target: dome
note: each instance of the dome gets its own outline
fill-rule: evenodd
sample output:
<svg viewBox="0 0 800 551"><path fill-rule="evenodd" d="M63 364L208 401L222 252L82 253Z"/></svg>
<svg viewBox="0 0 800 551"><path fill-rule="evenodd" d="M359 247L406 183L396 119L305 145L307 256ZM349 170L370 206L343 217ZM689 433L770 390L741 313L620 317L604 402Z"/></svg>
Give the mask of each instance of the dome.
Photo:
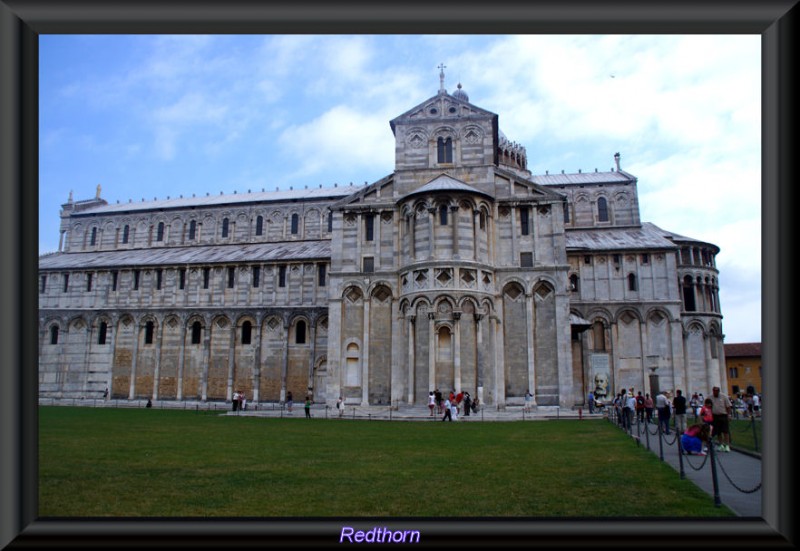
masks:
<svg viewBox="0 0 800 551"><path fill-rule="evenodd" d="M469 101L469 97L467 93L462 89L462 84L458 82L457 89L452 95L453 97L462 101L468 102Z"/></svg>

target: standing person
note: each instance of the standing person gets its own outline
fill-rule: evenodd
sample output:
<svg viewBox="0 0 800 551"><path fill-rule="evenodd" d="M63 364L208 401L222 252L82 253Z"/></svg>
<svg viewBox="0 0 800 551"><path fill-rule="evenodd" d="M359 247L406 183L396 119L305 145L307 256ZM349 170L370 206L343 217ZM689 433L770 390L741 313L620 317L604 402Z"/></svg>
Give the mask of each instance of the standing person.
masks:
<svg viewBox="0 0 800 551"><path fill-rule="evenodd" d="M240 410L246 410L247 400L245 392L241 391L239 392L240 400Z"/></svg>
<svg viewBox="0 0 800 551"><path fill-rule="evenodd" d="M434 394L437 411L437 415L441 413L442 407L442 394L441 392L438 388L434 390Z"/></svg>
<svg viewBox="0 0 800 551"><path fill-rule="evenodd" d="M632 429L632 424L634 417L636 405L636 398L631 391L628 395L627 402L627 410L628 417L627 421L629 429Z"/></svg>
<svg viewBox="0 0 800 551"><path fill-rule="evenodd" d="M677 432L681 433L685 431L687 426L686 423L686 416L687 400L682 394L682 390L677 389L675 398L673 400L672 404L674 409L675 423L675 427Z"/></svg>
<svg viewBox="0 0 800 551"><path fill-rule="evenodd" d="M645 399L640 390L636 397L636 401L635 410L638 422L644 422L645 404Z"/></svg>
<svg viewBox="0 0 800 551"><path fill-rule="evenodd" d="M293 400L292 391L288 392L287 397L286 404L288 412L290 415L292 413L293 405Z"/></svg>
<svg viewBox="0 0 800 551"><path fill-rule="evenodd" d="M444 414L442 418L442 421L448 420L452 422L451 405L449 398L444 400Z"/></svg>
<svg viewBox="0 0 800 551"><path fill-rule="evenodd" d="M456 413L458 413L460 409L463 398L463 392L459 392L456 396L455 405L456 403Z"/></svg>
<svg viewBox="0 0 800 551"><path fill-rule="evenodd" d="M307 396L304 403L305 417L310 419L311 417L310 409L313 402L312 401L310 396Z"/></svg>
<svg viewBox="0 0 800 551"><path fill-rule="evenodd" d="M753 405L753 415L756 417L760 417L761 401L759 394L755 393L754 393L752 397Z"/></svg>
<svg viewBox="0 0 800 551"><path fill-rule="evenodd" d="M701 418L702 422L710 426L713 424L713 416L712 409L713 405L712 400L709 398L705 400L703 405L698 412L698 416Z"/></svg>
<svg viewBox="0 0 800 551"><path fill-rule="evenodd" d="M622 416L622 426L626 429L630 429L632 424L633 412L635 408L635 400L633 395L627 393L625 389L623 389L621 394Z"/></svg>
<svg viewBox="0 0 800 551"><path fill-rule="evenodd" d="M336 405L336 409L337 407L339 417L342 417L344 408L344 405L343 400L341 395L337 400Z"/></svg>
<svg viewBox="0 0 800 551"><path fill-rule="evenodd" d="M476 414L478 413L479 405L479 399L476 397L472 402L471 406L472 408L472 413Z"/></svg>
<svg viewBox="0 0 800 551"><path fill-rule="evenodd" d="M664 434L669 435L670 433L669 426L670 410L670 406L668 398L665 392L660 392L656 398L656 406L659 426Z"/></svg>
<svg viewBox="0 0 800 551"><path fill-rule="evenodd" d="M106 400L108 399L109 393L109 389L110 388L106 387L103 394L103 399Z"/></svg>
<svg viewBox="0 0 800 551"><path fill-rule="evenodd" d="M594 413L595 405L595 398L593 390L590 390L588 395L587 402L588 400L589 413L592 414Z"/></svg>
<svg viewBox="0 0 800 551"><path fill-rule="evenodd" d="M464 413L465 417L470 415L471 401L471 397L468 392L464 392Z"/></svg>
<svg viewBox="0 0 800 551"><path fill-rule="evenodd" d="M458 404L456 401L452 401L450 405L451 411L451 416L453 421L458 421Z"/></svg>
<svg viewBox="0 0 800 551"><path fill-rule="evenodd" d="M525 395L524 402L525 400L525 407L524 405L525 412L530 413L531 411L531 405L533 396L530 391L531 390L527 389Z"/></svg>
<svg viewBox="0 0 800 551"><path fill-rule="evenodd" d="M434 394L434 390L429 392L429 397L428 406L430 411L430 415L428 416L433 416L434 414L435 401L436 399Z"/></svg>
<svg viewBox="0 0 800 551"><path fill-rule="evenodd" d="M239 403L239 400L238 391L235 391L232 397L232 411L237 411Z"/></svg>
<svg viewBox="0 0 800 551"><path fill-rule="evenodd" d="M645 414L647 423L651 423L653 419L653 412L655 405L653 400L649 393L645 393L645 400L644 404L645 410Z"/></svg>
<svg viewBox="0 0 800 551"><path fill-rule="evenodd" d="M728 397L720 392L720 387L716 386L712 390L712 396L710 399L712 403L713 425L713 432L717 437L718 446L716 451L730 452L730 445L729 418L731 411L731 403Z"/></svg>

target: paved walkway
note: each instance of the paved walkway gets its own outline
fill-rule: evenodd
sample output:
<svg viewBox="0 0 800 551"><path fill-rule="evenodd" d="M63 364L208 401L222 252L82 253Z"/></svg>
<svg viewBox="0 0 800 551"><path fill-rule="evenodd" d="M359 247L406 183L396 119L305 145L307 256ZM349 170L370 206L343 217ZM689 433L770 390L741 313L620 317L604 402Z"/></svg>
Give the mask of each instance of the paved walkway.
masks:
<svg viewBox="0 0 800 551"><path fill-rule="evenodd" d="M762 518L762 492L760 488L762 478L762 460L754 454L746 453L731 448L731 453L714 452L717 474L720 502L728 507L741 517L751 517ZM682 455L684 476L710 495L713 500L714 493L710 454L706 456ZM675 431L663 436L663 460L680 472L681 468ZM661 457L656 424L651 424L649 434L649 447L652 452ZM648 443L644 430L645 425L640 425L639 444L646 447ZM632 432L637 435L637 429L635 425Z"/></svg>

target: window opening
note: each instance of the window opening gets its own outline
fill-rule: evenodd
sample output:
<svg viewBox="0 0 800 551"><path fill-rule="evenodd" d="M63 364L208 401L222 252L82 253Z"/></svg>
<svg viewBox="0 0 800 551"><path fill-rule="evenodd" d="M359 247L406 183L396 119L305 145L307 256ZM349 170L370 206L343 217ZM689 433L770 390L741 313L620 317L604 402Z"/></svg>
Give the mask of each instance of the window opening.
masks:
<svg viewBox="0 0 800 551"><path fill-rule="evenodd" d="M210 274L210 269L209 267L205 267L204 269L203 267L203 288L208 290L209 286Z"/></svg>
<svg viewBox="0 0 800 551"><path fill-rule="evenodd" d="M453 154L452 151L452 138L448 137L448 138L439 137L437 141L437 157L438 163L452 163Z"/></svg>
<svg viewBox="0 0 800 551"><path fill-rule="evenodd" d="M299 225L299 218L298 214L294 213L296 214L292 214L291 221L291 234L295 235L296 234L298 233Z"/></svg>
<svg viewBox="0 0 800 551"><path fill-rule="evenodd" d="M97 229L98 228L94 227L91 232L90 245L93 246L96 244Z"/></svg>
<svg viewBox="0 0 800 551"><path fill-rule="evenodd" d="M570 291L573 292L579 292L579 278L577 274L573 274L569 276L570 287Z"/></svg>
<svg viewBox="0 0 800 551"><path fill-rule="evenodd" d="M160 291L162 287L163 273L162 269L157 269L156 274L156 289Z"/></svg>
<svg viewBox="0 0 800 551"><path fill-rule="evenodd" d="M253 278L253 287L257 289L260 285L260 267L258 266L253 266L252 270Z"/></svg>
<svg viewBox="0 0 800 551"><path fill-rule="evenodd" d="M98 337L98 345L105 345L107 336L107 322L101 322L99 326Z"/></svg>
<svg viewBox="0 0 800 551"><path fill-rule="evenodd" d="M281 287L285 287L286 283L286 267L287 266L283 265L279 267L279 279L278 286Z"/></svg>
<svg viewBox="0 0 800 551"><path fill-rule="evenodd" d="M222 224L222 235L223 239L228 237L229 225L229 220L228 218L224 218Z"/></svg>
<svg viewBox="0 0 800 551"><path fill-rule="evenodd" d="M112 274L112 291L116 291L117 290L118 276L118 271L113 271Z"/></svg>
<svg viewBox="0 0 800 551"><path fill-rule="evenodd" d="M123 229L123 235L122 242L123 244L127 244L129 240L129 225L125 225Z"/></svg>
<svg viewBox="0 0 800 551"><path fill-rule="evenodd" d="M40 293L44 293L46 289L46 279L47 279L45 275L40 276Z"/></svg>
<svg viewBox="0 0 800 551"><path fill-rule="evenodd" d="M189 240L194 240L196 236L196 229L197 225L195 220L191 220L193 221L190 221L189 230Z"/></svg>
<svg viewBox="0 0 800 551"><path fill-rule="evenodd" d="M629 274L628 277L628 287L629 291L636 291L637 289L637 279L635 274Z"/></svg>
<svg viewBox="0 0 800 551"><path fill-rule="evenodd" d="M228 275L228 288L232 288L234 287L235 277L235 268L233 267L228 267L227 271Z"/></svg>
<svg viewBox="0 0 800 551"><path fill-rule="evenodd" d="M306 326L305 321L301 320L297 322L295 332L296 330L296 344L306 344Z"/></svg>
<svg viewBox="0 0 800 551"><path fill-rule="evenodd" d="M242 325L241 344L251 344L251 339L252 325L250 321L244 321Z"/></svg>
<svg viewBox="0 0 800 551"><path fill-rule="evenodd" d="M564 223L569 223L570 221L570 217L569 206L567 202L563 203L563 219Z"/></svg>
<svg viewBox="0 0 800 551"><path fill-rule="evenodd" d="M154 322L148 321L145 326L145 335L144 344L153 344Z"/></svg>
<svg viewBox="0 0 800 551"><path fill-rule="evenodd" d="M186 269L182 267L179 271L179 289L183 290L185 287L186 273Z"/></svg>
<svg viewBox="0 0 800 551"><path fill-rule="evenodd" d="M55 326L51 326L50 331L50 344L53 345L58 344L59 330L58 326L53 325Z"/></svg>
<svg viewBox="0 0 800 551"><path fill-rule="evenodd" d="M374 272L374 257L364 257L363 260L363 270L361 270L365 273L370 273Z"/></svg>
<svg viewBox="0 0 800 551"><path fill-rule="evenodd" d="M86 276L86 291L89 292L92 290L93 273L87 273Z"/></svg>
<svg viewBox="0 0 800 551"><path fill-rule="evenodd" d="M365 241L374 241L374 214L364 214L365 230Z"/></svg>
<svg viewBox="0 0 800 551"><path fill-rule="evenodd" d="M156 241L160 242L163 241L164 235L164 223L160 221L157 227L157 232Z"/></svg>
<svg viewBox="0 0 800 551"><path fill-rule="evenodd" d="M520 215L521 231L521 235L529 235L529 212L527 207L520 207Z"/></svg>
<svg viewBox="0 0 800 551"><path fill-rule="evenodd" d="M200 344L201 340L201 331L202 327L200 321L196 321L192 324L191 343L194 344Z"/></svg>
<svg viewBox="0 0 800 551"><path fill-rule="evenodd" d="M67 292L68 291L69 279L69 274L64 274L63 277L63 292Z"/></svg>
<svg viewBox="0 0 800 551"><path fill-rule="evenodd" d="M133 287L134 291L139 289L140 271L139 270L135 270L133 271L134 281Z"/></svg>
<svg viewBox="0 0 800 551"><path fill-rule="evenodd" d="M604 197L600 197L597 202L598 212L598 220L601 222L605 222L609 221L607 201Z"/></svg>
<svg viewBox="0 0 800 551"><path fill-rule="evenodd" d="M446 226L448 223L448 218L447 207L444 205L440 205L439 210L440 225Z"/></svg>
<svg viewBox="0 0 800 551"><path fill-rule="evenodd" d="M520 263L521 267L533 267L532 252L520 252Z"/></svg>
<svg viewBox="0 0 800 551"><path fill-rule="evenodd" d="M326 286L326 265L324 264L319 264L318 267L318 284L321 288L322 287Z"/></svg>
<svg viewBox="0 0 800 551"><path fill-rule="evenodd" d="M256 220L256 234L257 236L261 236L263 232L263 216L258 216Z"/></svg>

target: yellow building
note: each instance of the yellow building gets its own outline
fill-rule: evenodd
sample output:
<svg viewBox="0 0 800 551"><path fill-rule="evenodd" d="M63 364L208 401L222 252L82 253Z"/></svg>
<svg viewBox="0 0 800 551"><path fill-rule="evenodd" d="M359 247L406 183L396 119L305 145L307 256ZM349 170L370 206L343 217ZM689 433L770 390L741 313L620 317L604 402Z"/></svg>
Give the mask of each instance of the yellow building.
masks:
<svg viewBox="0 0 800 551"><path fill-rule="evenodd" d="M757 343L736 343L724 345L728 384L728 391L730 396L734 396L740 392L747 392L749 386L753 387L756 393L761 394L762 387L761 342Z"/></svg>

